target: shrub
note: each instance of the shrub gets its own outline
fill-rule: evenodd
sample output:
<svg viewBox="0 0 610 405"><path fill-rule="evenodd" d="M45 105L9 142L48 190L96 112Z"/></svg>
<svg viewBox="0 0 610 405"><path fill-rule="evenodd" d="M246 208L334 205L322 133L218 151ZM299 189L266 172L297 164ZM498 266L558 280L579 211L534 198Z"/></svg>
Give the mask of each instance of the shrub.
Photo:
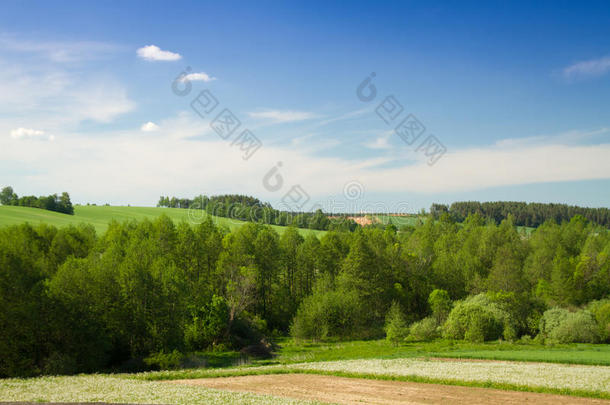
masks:
<svg viewBox="0 0 610 405"><path fill-rule="evenodd" d="M202 350L215 345L219 344L226 333L229 320L229 308L224 298L219 296L214 295L208 305L197 308L191 308L191 322L185 326L185 339L187 346L190 350Z"/></svg>
<svg viewBox="0 0 610 405"><path fill-rule="evenodd" d="M294 338L321 340L330 337L348 338L363 334L363 326L360 321L360 305L356 292L345 292L344 291L318 291L303 300L297 311L291 326L291 334Z"/></svg>
<svg viewBox="0 0 610 405"><path fill-rule="evenodd" d="M448 315L451 310L451 305L452 305L450 297L447 291L440 289L434 289L430 294L428 300L432 313L436 320L436 324L440 324L446 320Z"/></svg>
<svg viewBox="0 0 610 405"><path fill-rule="evenodd" d="M545 312L541 320L540 331L542 338L554 343L595 343L599 341L599 327L592 313L588 311L583 310L576 312L569 312L568 310L560 308L554 308Z"/></svg>
<svg viewBox="0 0 610 405"><path fill-rule="evenodd" d="M550 339L559 343L597 343L599 340L599 333L598 326L592 314L587 311L578 311L580 312L570 313L560 325L551 332Z"/></svg>
<svg viewBox="0 0 610 405"><path fill-rule="evenodd" d="M183 360L185 356L177 350L168 353L162 352L154 353L144 359L144 363L148 366L154 369L166 370L169 369L176 369L180 367Z"/></svg>
<svg viewBox="0 0 610 405"><path fill-rule="evenodd" d="M498 339L502 334L504 327L508 322L509 317L507 312L502 309L496 304L492 303L484 294L480 294L462 301L458 302L450 313L448 318L443 327L443 337L453 339L465 339L469 341L479 342Z"/></svg>
<svg viewBox="0 0 610 405"><path fill-rule="evenodd" d="M386 316L385 330L386 334L386 339L395 345L403 341L409 333L409 329L404 315L398 302L394 301L391 306Z"/></svg>
<svg viewBox="0 0 610 405"><path fill-rule="evenodd" d="M428 317L412 324L410 328L409 340L418 341L430 341L440 337L439 327L434 317Z"/></svg>
<svg viewBox="0 0 610 405"><path fill-rule="evenodd" d="M533 342L533 340L531 336L529 335L524 335L520 338L519 343L522 344L532 344Z"/></svg>
<svg viewBox="0 0 610 405"><path fill-rule="evenodd" d="M552 308L552 309L545 311L540 321L540 327L539 327L541 339L546 339L550 337L551 332L555 329L568 317L569 311L565 309L561 308Z"/></svg>
<svg viewBox="0 0 610 405"><path fill-rule="evenodd" d="M593 314L598 324L599 328L599 334L602 341L606 342L610 342L610 299L603 299L605 300L594 301L589 304L588 308Z"/></svg>

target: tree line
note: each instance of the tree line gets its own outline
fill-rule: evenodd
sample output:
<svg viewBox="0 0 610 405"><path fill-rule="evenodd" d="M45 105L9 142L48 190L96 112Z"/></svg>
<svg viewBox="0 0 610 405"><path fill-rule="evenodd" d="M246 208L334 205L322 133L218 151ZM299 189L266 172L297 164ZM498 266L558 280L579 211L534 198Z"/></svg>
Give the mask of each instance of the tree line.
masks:
<svg viewBox="0 0 610 405"><path fill-rule="evenodd" d="M537 227L549 220L559 223L570 220L574 216L579 215L606 228L610 227L610 208L591 208L552 203L532 203L505 201L489 202L466 201L468 202L455 202L450 205L438 204L432 204L430 211L434 218L438 218L445 213L451 215L456 221L461 222L471 214L477 214L498 224L512 214L514 224L518 226Z"/></svg>
<svg viewBox="0 0 610 405"><path fill-rule="evenodd" d="M266 337L284 335L302 339L355 339L387 337L400 343L406 339L423 340L439 337L480 341L502 338L509 340L536 338L542 341L608 341L610 330L610 232L579 216L559 225L549 220L529 235L516 229L511 217L496 225L472 214L460 225L445 214L440 219L398 229L394 226L359 228L353 232L329 231L318 237L312 233L304 237L293 225L280 234L268 225L250 222L232 231L217 226L209 217L201 224L174 223L164 215L153 221L112 222L105 233L98 236L90 225L60 227L25 224L0 228L0 377L116 370L125 371L167 366L186 353L214 350L241 349L257 352L268 350Z"/></svg>
<svg viewBox="0 0 610 405"><path fill-rule="evenodd" d="M34 196L25 196L19 197L14 191L12 187L6 186L0 192L0 204L5 205L21 206L38 208L73 215L75 212L68 193L64 191L59 197L56 193L48 196L42 196L38 197Z"/></svg>
<svg viewBox="0 0 610 405"><path fill-rule="evenodd" d="M293 225L299 228L321 230L348 230L353 231L358 225L345 214L330 218L320 209L313 212L295 212L274 209L269 203L264 203L256 198L242 195L233 194L207 197L203 194L192 199L161 196L157 204L158 207L183 208L198 210L203 210L211 215L270 225L287 226Z"/></svg>

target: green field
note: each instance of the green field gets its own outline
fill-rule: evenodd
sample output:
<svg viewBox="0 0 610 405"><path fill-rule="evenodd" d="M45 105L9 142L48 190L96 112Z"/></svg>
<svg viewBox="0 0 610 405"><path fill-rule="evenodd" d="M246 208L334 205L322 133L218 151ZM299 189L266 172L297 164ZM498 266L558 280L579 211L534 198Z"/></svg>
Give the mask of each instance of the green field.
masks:
<svg viewBox="0 0 610 405"><path fill-rule="evenodd" d="M396 346L384 340L338 342L334 343L298 343L291 339L280 340L276 358L265 363L287 364L309 362L362 359L429 358L435 357L452 358L502 360L610 366L610 345L598 344L576 344L547 346L536 344L524 344L500 342L478 343L472 343L440 340L427 343L407 343Z"/></svg>
<svg viewBox="0 0 610 405"><path fill-rule="evenodd" d="M201 388L192 386L168 384L162 381L190 378L297 373L328 375L366 379L376 379L548 393L610 399L610 345L577 344L550 346L496 342L476 344L441 340L428 343L408 343L396 346L384 340L320 343L295 341L291 339L280 339L275 358L234 367L241 354L234 352L209 352L209 367L202 368L123 374L102 374L14 379L0 379L0 401L108 402L196 404L310 404L314 402L279 397ZM493 362L446 361L438 357L513 360L519 360L523 362ZM543 362L568 364L547 364Z"/></svg>
<svg viewBox="0 0 610 405"><path fill-rule="evenodd" d="M74 216L36 208L12 206L0 206L0 226L20 224L27 222L31 224L44 223L58 227L86 223L93 225L99 235L103 233L111 220L124 221L132 220L153 219L165 214L176 223L184 221L194 224L201 222L203 215L207 215L200 211L193 212L189 216L189 210L176 208L138 207L114 206L84 206L76 205L74 209ZM211 216L217 225L233 229L242 225L246 222L227 218ZM312 233L320 235L326 231L299 229L300 234L306 235ZM280 235L286 227L272 226Z"/></svg>
<svg viewBox="0 0 610 405"><path fill-rule="evenodd" d="M402 216L377 215L376 215L376 219L379 223L384 224L392 223L397 227L406 226L404 225L411 226L415 226L420 223L426 221L426 218L421 216L416 215Z"/></svg>
<svg viewBox="0 0 610 405"><path fill-rule="evenodd" d="M287 366L300 363L307 363L375 359L428 359L439 358L495 360L588 365L599 366L610 366L610 345L600 344L572 344L548 346L537 344L524 344L500 342L476 343L441 340L433 342L409 343L394 345L384 339L363 341L327 342L298 342L290 338L279 338L273 359L246 359L238 352L220 352L198 353L197 356L205 357L208 367L200 371L206 375L216 369L221 373L224 368L242 365L248 368L263 366ZM177 370L158 373L146 374L154 379L159 378L176 378L190 376L199 372L195 370Z"/></svg>

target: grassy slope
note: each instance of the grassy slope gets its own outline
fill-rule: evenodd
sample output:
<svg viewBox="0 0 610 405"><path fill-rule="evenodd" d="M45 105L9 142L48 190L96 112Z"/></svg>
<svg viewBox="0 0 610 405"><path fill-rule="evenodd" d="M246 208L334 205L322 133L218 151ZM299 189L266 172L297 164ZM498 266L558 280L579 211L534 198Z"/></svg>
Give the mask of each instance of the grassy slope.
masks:
<svg viewBox="0 0 610 405"><path fill-rule="evenodd" d="M79 223L88 223L94 226L99 235L103 233L112 219L123 221L134 219L140 220L145 218L152 219L164 214L170 217L176 223L183 221L189 222L194 224L200 222L200 217L194 218L189 218L189 210L173 208L139 207L111 206L75 206L75 215L68 215L40 209L27 207L0 206L0 226L19 224L27 222L34 224L42 222L59 227ZM244 224L246 222L226 218L211 216L216 224L233 229ZM300 229L301 234L305 235L313 232L319 236L323 231ZM271 226L281 234L286 227L277 226Z"/></svg>

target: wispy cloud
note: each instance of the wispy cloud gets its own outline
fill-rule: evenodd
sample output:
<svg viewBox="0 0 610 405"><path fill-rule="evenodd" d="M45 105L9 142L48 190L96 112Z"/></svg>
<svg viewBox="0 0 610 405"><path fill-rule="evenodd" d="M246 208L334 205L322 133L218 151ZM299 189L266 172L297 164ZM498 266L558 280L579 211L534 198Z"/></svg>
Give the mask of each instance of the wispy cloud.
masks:
<svg viewBox="0 0 610 405"><path fill-rule="evenodd" d="M152 61L175 61L181 59L182 57L180 54L169 51L161 50L158 46L154 45L150 45L139 48L136 52L137 56L145 60Z"/></svg>
<svg viewBox="0 0 610 405"><path fill-rule="evenodd" d="M412 159L388 166L387 158L348 159L321 155L293 145L266 145L257 152L256 158L245 162L236 148L212 135L202 137L193 143L191 136L201 131L201 124L191 113L161 122L158 137L144 137L129 131L107 133L102 136L88 137L78 133L58 133L55 142L16 142L8 136L0 137L0 162L25 165L37 174L21 175L14 184L21 182L33 188L61 188L66 178L70 178L72 188L79 192L73 197L78 201L101 201L113 203L154 204L159 188L176 195L192 195L201 192L219 193L239 191L269 200L279 200L293 184L299 184L313 197L339 195L348 181L358 179L370 193L385 192L407 192L430 194L466 191L497 187L538 183L606 179L610 178L610 142L588 145L567 144L549 136L538 142L504 142L476 148L451 149L432 167L428 166L422 153L413 152ZM284 162L280 174L285 181L285 187L277 193L266 192L260 181L275 163ZM133 159L134 150L138 152L138 159Z"/></svg>
<svg viewBox="0 0 610 405"><path fill-rule="evenodd" d="M51 135L46 135L44 131L30 128L25 128L21 127L11 131L11 137L14 139L29 139L46 140L53 141L55 136Z"/></svg>
<svg viewBox="0 0 610 405"><path fill-rule="evenodd" d="M141 126L141 131L146 132L154 132L159 130L159 126L158 125L154 123L149 121Z"/></svg>
<svg viewBox="0 0 610 405"><path fill-rule="evenodd" d="M180 81L184 82L191 81L198 81L209 82L217 79L214 77L209 76L207 73L203 72L198 72L200 73L191 73L183 76Z"/></svg>
<svg viewBox="0 0 610 405"><path fill-rule="evenodd" d="M349 120L363 115L372 111L370 107L366 107L357 110L351 111L347 113L331 118L326 119L321 121L316 124L316 127L323 126L332 123L340 121Z"/></svg>
<svg viewBox="0 0 610 405"><path fill-rule="evenodd" d="M53 62L62 63L74 62L86 60L96 60L107 56L121 49L119 46L109 43L93 41L53 41L37 40L35 41L21 38L11 35L4 34L0 36L0 49L6 51L31 54L40 56Z"/></svg>
<svg viewBox="0 0 610 405"><path fill-rule="evenodd" d="M28 64L8 65L0 63L0 115L16 118L21 117L42 122L44 127L50 128L52 122L75 123L87 120L91 120L99 122L109 122L118 116L133 110L137 104L129 97L125 88L115 79L103 74L97 76L95 82L91 82L90 78L85 75L76 74L66 70L46 67L34 66Z"/></svg>
<svg viewBox="0 0 610 405"><path fill-rule="evenodd" d="M301 111L283 110L265 110L267 111L253 112L248 113L249 116L256 119L263 119L270 120L276 123L282 123L289 122L302 121L314 118L316 115L312 113L308 112Z"/></svg>
<svg viewBox="0 0 610 405"><path fill-rule="evenodd" d="M604 57L602 58L578 62L563 69L563 76L568 79L579 79L602 76L610 71L610 57Z"/></svg>

